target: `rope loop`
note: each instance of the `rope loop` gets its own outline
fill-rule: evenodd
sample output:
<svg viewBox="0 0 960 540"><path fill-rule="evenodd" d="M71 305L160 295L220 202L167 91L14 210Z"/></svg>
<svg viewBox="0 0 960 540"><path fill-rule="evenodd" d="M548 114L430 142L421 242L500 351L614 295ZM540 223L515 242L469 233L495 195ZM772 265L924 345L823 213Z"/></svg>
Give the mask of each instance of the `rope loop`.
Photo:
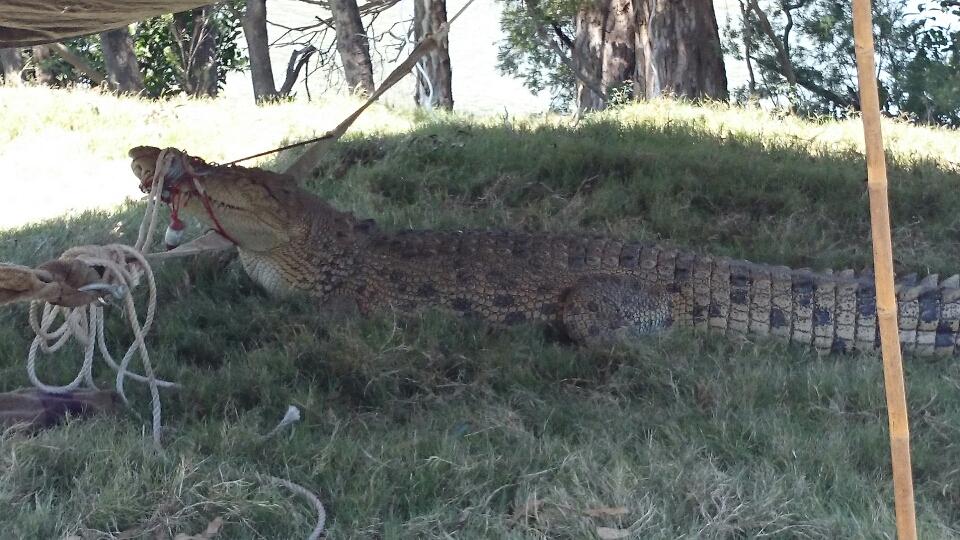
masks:
<svg viewBox="0 0 960 540"><path fill-rule="evenodd" d="M177 164L178 153L174 150L164 150L159 154L145 217L139 229L137 242L134 247L120 244L78 246L69 249L60 256L61 260L77 260L93 268L102 269L101 282L87 287L102 292L98 301L84 306L69 308L35 300L30 303L28 319L35 336L27 354L27 370L29 379L35 387L45 392L61 394L74 391L82 386L96 390L92 372L95 355L98 350L107 365L116 372L115 389L125 404L129 404L124 388L125 380L129 379L149 385L151 397L153 441L159 446L161 438L161 406L159 388L178 388L177 383L156 379L145 340L153 324L156 312L157 289L154 274L143 253L151 245L158 219L163 181L169 170ZM83 361L79 372L72 381L64 385L52 385L42 382L36 372L38 354L51 355L62 349L71 338L75 339L83 350ZM118 364L106 344L104 328L104 308L108 297L119 301L134 338ZM144 280L148 290L146 313L142 322L138 314L132 291ZM138 352L143 368L143 375L130 371L130 363Z"/></svg>

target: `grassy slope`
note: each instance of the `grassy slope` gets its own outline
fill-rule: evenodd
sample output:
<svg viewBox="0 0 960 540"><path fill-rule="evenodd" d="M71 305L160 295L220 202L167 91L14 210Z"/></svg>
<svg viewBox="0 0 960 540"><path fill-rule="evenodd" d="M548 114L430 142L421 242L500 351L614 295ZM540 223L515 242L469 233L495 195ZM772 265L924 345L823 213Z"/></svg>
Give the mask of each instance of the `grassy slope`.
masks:
<svg viewBox="0 0 960 540"><path fill-rule="evenodd" d="M729 538L730 537L873 538L893 535L892 501L881 371L877 356L824 357L757 338L740 341L674 331L631 350L588 351L560 345L538 328L498 330L432 313L397 319L331 320L318 317L312 305L265 298L234 263L199 260L161 267L160 322L150 346L162 377L186 384L181 392L165 392L167 433L164 453L152 452L140 421L132 415L73 423L32 437L9 432L0 440L0 522L17 537L48 537L83 530L107 533L142 525L194 533L216 515L229 521L224 538L295 538L310 530L312 517L302 502L275 488L260 488L255 471L292 478L319 492L331 513L332 534L338 537L590 537L598 526L628 528L638 538ZM338 205L378 219L384 227L509 226L531 230L590 230L635 238L658 238L716 253L793 266L862 266L870 260L863 164L853 141L860 134L857 123L806 123L759 113L658 103L594 117L574 128L560 121L445 118L359 133L336 148L309 186ZM891 174L897 265L906 272L959 270L960 134L888 124L888 137L894 141ZM908 359L908 388L911 405L918 515L922 537L960 537L960 364L953 359ZM74 244L129 239L143 209L135 205L0 233L0 259L34 264ZM22 359L29 341L24 308L0 311L0 391L27 385ZM152 133L165 133L163 143L227 156L233 140L268 142L256 128L231 130L228 137L191 139L166 106L154 114ZM300 405L305 419L290 432L267 443L258 441L290 404ZM116 107L116 125L135 126L153 105L128 101ZM294 115L277 106L262 113L310 129L310 118L331 113L300 108ZM64 129L65 118L83 118L87 113L62 106L41 120L48 130ZM47 380L69 380L73 357L43 367ZM131 138L115 136L103 153L152 140L135 131ZM222 103L189 104L228 125ZM589 515L590 508L625 506L626 515ZM0 126L0 140L15 140L17 127ZM146 413L146 393L133 390L140 413ZM98 127L85 121L69 120L82 133Z"/></svg>

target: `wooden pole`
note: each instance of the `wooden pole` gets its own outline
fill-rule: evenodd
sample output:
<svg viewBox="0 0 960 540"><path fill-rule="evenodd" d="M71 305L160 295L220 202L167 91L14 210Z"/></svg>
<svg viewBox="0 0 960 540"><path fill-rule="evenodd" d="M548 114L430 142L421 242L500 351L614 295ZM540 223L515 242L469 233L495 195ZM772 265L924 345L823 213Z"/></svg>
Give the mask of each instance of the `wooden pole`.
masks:
<svg viewBox="0 0 960 540"><path fill-rule="evenodd" d="M878 323L880 331L892 461L897 532L900 540L916 540L915 506L912 480L908 420L897 316L885 160L881 128L872 29L871 0L853 0L853 23L861 109L864 129L874 260Z"/></svg>

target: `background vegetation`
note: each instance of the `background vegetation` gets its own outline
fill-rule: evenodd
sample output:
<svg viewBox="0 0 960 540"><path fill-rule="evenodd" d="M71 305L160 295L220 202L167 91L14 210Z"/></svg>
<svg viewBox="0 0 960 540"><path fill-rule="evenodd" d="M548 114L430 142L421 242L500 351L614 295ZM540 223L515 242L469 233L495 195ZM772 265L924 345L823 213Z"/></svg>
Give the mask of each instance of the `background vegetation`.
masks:
<svg viewBox="0 0 960 540"><path fill-rule="evenodd" d="M737 59L751 62L755 69L746 85L736 90L739 100L768 99L784 107L792 107L807 114L841 116L859 109L851 9L851 3L825 0L759 3L755 0L741 0L741 20L727 24L727 48ZM872 3L882 110L887 114L930 124L960 126L960 5L952 0L910 3L893 0L879 0ZM764 18L770 29L764 28Z"/></svg>
<svg viewBox="0 0 960 540"><path fill-rule="evenodd" d="M498 55L498 68L535 92L551 91L553 110L596 110L625 102L668 96L752 103L814 117L842 118L859 110L850 3L827 0L740 0L731 3L725 20L717 20L713 1L685 0L652 5L632 0L499 0L501 36ZM413 47L411 42L439 28L447 18L446 0L376 0L360 4L355 0L303 0L308 9L298 23L277 24L275 17L291 5L267 5L266 0L233 0L190 11L156 17L127 28L66 41L65 48L0 49L5 84L19 84L22 78L53 86L104 84L118 92L164 98L183 93L196 96L215 96L228 71L250 67L255 101L267 102L294 97L294 86L309 93L308 79L321 79L314 88L370 93L374 86L373 57L393 63ZM956 0L879 0L872 2L877 66L882 111L887 115L922 124L960 127L960 6ZM446 44L418 65L416 104L422 107L452 108L451 69L469 74L470 61L451 67ZM288 56L285 70L275 69L270 55L281 50ZM401 4L414 6L414 17L403 19ZM116 62L104 62L105 43L114 43L107 55Z"/></svg>
<svg viewBox="0 0 960 540"><path fill-rule="evenodd" d="M185 64L189 59L181 56L182 47L189 47L190 36L195 31L193 19L183 29L187 35L178 35L173 29L173 14L168 14L150 19L137 24L132 34L133 46L145 86L145 96L156 98L168 97L182 93L190 93L184 88ZM240 36L240 21L224 8L213 10L210 22L212 32L217 35L215 56L217 87L222 89L228 71L245 69L247 59L237 40ZM58 56L51 56L34 64L52 77L48 84L57 87L69 87L79 85L96 85L89 76ZM105 72L104 59L99 37L95 35L76 38L65 42L65 46L85 60L99 72ZM28 80L35 80L35 70L25 71ZM181 44L178 40L187 41Z"/></svg>

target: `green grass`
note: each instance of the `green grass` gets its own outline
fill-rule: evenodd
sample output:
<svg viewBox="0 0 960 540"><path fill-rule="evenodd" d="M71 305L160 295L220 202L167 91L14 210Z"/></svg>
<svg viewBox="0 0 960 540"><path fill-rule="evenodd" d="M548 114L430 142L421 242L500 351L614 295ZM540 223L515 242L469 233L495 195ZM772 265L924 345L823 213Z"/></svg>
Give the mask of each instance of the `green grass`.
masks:
<svg viewBox="0 0 960 540"><path fill-rule="evenodd" d="M200 259L169 263L158 269L161 286L159 322L149 344L161 378L182 382L183 390L164 392L166 443L161 453L151 449L148 429L132 414L78 421L33 436L11 431L0 438L0 525L12 537L107 536L138 527L197 534L214 516L226 519L223 538L297 538L312 528L313 513L297 496L257 482L257 472L290 478L318 492L330 512L331 538L591 538L599 527L629 528L634 538L875 538L895 535L881 362L876 355L825 356L762 339L733 340L675 330L630 350L591 351L564 345L539 327L497 329L435 313L355 319L325 318L306 302L269 299L244 276L236 261ZM443 117L427 120L398 115L395 129L361 129L338 146L306 184L342 208L378 219L384 227L490 227L599 232L634 238L661 239L703 251L795 266L857 268L871 261L863 160L857 152L858 124L769 118L760 112L659 102L590 117L576 127L561 119ZM960 268L957 157L960 134L889 123L891 193L898 269L952 273ZM906 359L920 534L925 538L960 537L960 365L952 359ZM131 203L121 208L0 232L0 259L33 265L79 243L131 240L143 207ZM23 306L0 311L0 391L27 386L24 358L30 337ZM261 441L291 403L301 408L304 420L274 440ZM78 357L64 357L41 368L47 380L68 381ZM63 108L40 113L50 131L85 113ZM116 115L142 115L154 105L122 100ZM148 411L145 389L130 392L140 415ZM279 105L259 114L302 122ZM189 103L216 116L224 103ZM151 141L111 134L122 147ZM182 130L174 120L161 120L154 131ZM113 340L126 340L121 321L113 321ZM164 141L201 153L170 134ZM0 125L0 140L21 136ZM111 375L99 369L102 386L110 387ZM203 149L230 143L208 139ZM156 105L160 119L171 105ZM624 507L625 513L594 510Z"/></svg>

